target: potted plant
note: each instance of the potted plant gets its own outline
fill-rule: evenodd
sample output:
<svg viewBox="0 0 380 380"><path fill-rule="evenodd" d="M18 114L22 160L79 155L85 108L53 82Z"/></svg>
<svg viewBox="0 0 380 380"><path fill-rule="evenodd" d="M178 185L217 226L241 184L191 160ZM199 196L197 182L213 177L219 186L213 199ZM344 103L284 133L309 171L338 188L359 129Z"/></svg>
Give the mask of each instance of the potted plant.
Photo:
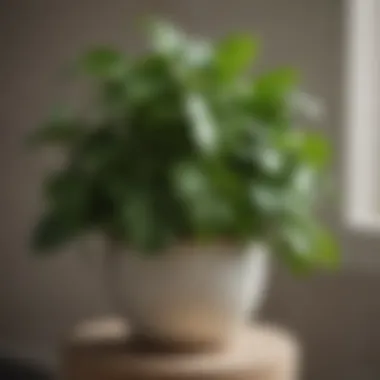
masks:
<svg viewBox="0 0 380 380"><path fill-rule="evenodd" d="M296 272L337 265L337 257L333 240L313 216L316 198L327 175L329 149L326 139L315 131L298 128L305 105L297 101L298 87L296 73L291 69L283 68L254 76L249 70L257 52L257 45L251 37L244 35L231 35L215 43L193 39L165 22L154 22L150 28L151 49L137 58L131 58L110 48L99 48L86 53L75 68L91 82L90 112L57 113L32 135L33 144L56 146L64 150L66 164L49 175L44 186L46 206L33 234L33 248L37 253L53 252L68 242L80 239L90 232L101 234L108 243L107 262L108 285L118 306L137 331L160 340L208 342L220 341L242 324L259 304L266 283L268 252Z"/></svg>

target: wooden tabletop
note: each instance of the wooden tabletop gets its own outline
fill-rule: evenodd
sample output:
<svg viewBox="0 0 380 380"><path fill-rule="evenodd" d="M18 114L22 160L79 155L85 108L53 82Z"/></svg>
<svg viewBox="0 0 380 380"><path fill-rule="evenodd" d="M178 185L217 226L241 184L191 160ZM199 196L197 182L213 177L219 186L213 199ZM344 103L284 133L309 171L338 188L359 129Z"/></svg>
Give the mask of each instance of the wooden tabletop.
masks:
<svg viewBox="0 0 380 380"><path fill-rule="evenodd" d="M257 325L244 328L233 338L222 347L209 351L202 350L198 351L159 351L133 341L125 323L116 319L88 322L78 327L63 350L62 359L62 372L64 380L164 380L169 379L204 380L208 379L239 380L296 380L299 369L299 346L293 337L283 330L272 326Z"/></svg>

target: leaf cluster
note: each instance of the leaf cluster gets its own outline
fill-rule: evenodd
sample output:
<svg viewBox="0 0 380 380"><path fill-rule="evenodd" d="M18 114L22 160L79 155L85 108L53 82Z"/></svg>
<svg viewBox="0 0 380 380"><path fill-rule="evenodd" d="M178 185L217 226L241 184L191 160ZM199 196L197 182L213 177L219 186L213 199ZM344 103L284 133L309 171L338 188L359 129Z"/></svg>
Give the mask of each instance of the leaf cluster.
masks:
<svg viewBox="0 0 380 380"><path fill-rule="evenodd" d="M327 175L330 150L325 136L298 126L300 115L306 111L304 102L297 102L298 80L295 70L283 68L255 76L250 71L258 52L258 42L246 35L232 35L214 43L192 38L167 23L158 21L151 24L149 30L150 51L136 58L131 58L111 48L103 47L92 50L79 59L75 71L92 83L92 113L86 116L69 112L57 112L32 134L30 142L36 145L57 146L65 151L66 165L48 176L44 185L46 207L34 231L33 246L39 252L49 252L90 231L99 231L112 240L151 255L176 242L187 241L206 243L221 239L241 243L254 239L267 244L288 266L297 271L336 264L337 257L333 239L314 217L315 203Z"/></svg>

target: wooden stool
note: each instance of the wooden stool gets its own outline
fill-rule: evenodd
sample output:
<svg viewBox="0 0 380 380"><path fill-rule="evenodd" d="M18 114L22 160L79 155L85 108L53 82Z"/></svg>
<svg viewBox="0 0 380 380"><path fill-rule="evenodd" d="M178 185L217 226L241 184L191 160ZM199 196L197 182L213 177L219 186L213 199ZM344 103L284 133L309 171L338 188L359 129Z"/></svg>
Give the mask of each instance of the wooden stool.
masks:
<svg viewBox="0 0 380 380"><path fill-rule="evenodd" d="M273 327L265 326L257 326L248 328L243 331L224 347L215 352L157 352L137 349L129 337L128 330L125 324L116 320L89 323L79 327L63 352L63 380L72 380L200 380L294 380L298 379L299 356L300 350L294 339L285 332Z"/></svg>

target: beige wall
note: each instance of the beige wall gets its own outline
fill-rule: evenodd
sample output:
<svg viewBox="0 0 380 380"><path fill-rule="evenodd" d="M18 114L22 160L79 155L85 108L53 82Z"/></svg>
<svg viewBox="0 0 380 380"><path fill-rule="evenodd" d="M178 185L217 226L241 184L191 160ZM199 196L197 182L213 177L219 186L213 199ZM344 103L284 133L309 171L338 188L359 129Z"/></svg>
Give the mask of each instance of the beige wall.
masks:
<svg viewBox="0 0 380 380"><path fill-rule="evenodd" d="M235 28L260 33L264 46L262 68L284 63L299 66L304 76L306 89L324 98L330 112L326 127L339 149L339 138L342 49L342 0L143 0L137 1L119 0L2 0L0 4L0 35L1 41L0 80L1 88L0 119L1 137L0 142L1 168L0 205L1 214L0 243L0 347L39 354L46 358L59 337L76 321L87 316L99 315L107 311L107 304L98 279L100 275L97 258L89 258L91 266L86 259L76 257L74 253L44 261L38 261L28 256L27 237L31 223L38 209L37 198L39 181L47 157L27 155L21 143L23 136L46 114L47 108L57 97L57 81L54 76L60 66L88 44L111 42L129 49L136 49L141 45L135 30L136 18L152 12L169 16L198 34L218 35ZM380 284L377 276L344 273L334 277L320 277L302 282L293 280L283 273L275 273L275 279L264 314L269 318L283 323L297 331L305 345L309 379L339 380L380 378L380 371L373 354L375 347L379 348L379 333L363 328L363 324L376 323L380 307L374 301L374 288ZM332 212L331 216L334 221L336 212Z"/></svg>

